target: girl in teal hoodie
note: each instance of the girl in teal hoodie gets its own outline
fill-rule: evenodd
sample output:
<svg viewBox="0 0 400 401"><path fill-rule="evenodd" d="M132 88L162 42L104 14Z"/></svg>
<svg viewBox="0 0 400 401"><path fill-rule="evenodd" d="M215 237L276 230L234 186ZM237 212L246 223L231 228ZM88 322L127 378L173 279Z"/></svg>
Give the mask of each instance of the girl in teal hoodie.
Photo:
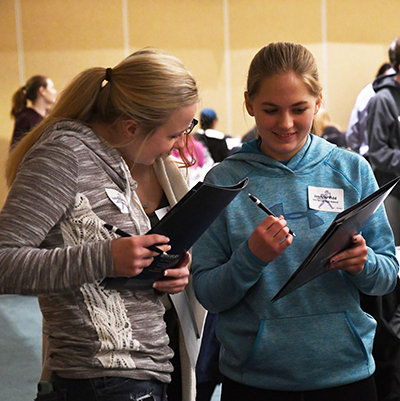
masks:
<svg viewBox="0 0 400 401"><path fill-rule="evenodd" d="M220 370L223 375L222 400L308 400L375 401L376 395L373 374L375 367L372 352L376 321L360 309L358 291L371 295L380 295L390 292L395 286L398 269L392 233L383 207L379 208L359 235L354 235L352 247L334 256L326 267L329 271L274 303L271 299L301 263L338 213L364 198L378 188L369 164L354 152L341 148L311 134L314 116L320 108L322 97L315 60L311 53L301 45L289 43L272 43L259 51L250 65L245 96L246 109L255 119L259 138L244 145L241 150L212 169L205 180L220 185L232 184L247 176L250 180L248 186L228 207L195 245L193 251L193 276L196 295L205 308L218 315L216 334L221 343ZM254 194L279 217L267 216L247 196L248 192ZM329 194L336 201L317 202L318 195ZM289 234L289 225L296 238Z"/></svg>

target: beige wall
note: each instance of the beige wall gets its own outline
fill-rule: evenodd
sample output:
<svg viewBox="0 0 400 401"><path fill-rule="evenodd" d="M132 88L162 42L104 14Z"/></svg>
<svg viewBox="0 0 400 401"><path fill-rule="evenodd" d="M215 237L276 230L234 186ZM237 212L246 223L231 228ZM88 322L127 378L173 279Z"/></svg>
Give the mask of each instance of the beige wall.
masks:
<svg viewBox="0 0 400 401"><path fill-rule="evenodd" d="M398 0L386 0L379 4L374 0L201 0L0 0L0 57L3 79L0 89L0 165L3 172L12 128L9 112L12 94L33 74L45 74L52 78L57 88L62 89L70 79L83 69L94 66L113 66L131 52L144 46L155 46L168 51L181 59L196 76L202 95L202 107L212 107L217 111L220 120L218 128L234 136L241 136L253 125L252 121L243 111L243 93L248 65L257 50L271 41L294 41L306 45L316 56L324 89L325 102L333 120L345 128L357 94L374 76L379 66L386 61L388 44L400 34L398 23L400 11ZM0 208L7 194L2 173L0 179Z"/></svg>

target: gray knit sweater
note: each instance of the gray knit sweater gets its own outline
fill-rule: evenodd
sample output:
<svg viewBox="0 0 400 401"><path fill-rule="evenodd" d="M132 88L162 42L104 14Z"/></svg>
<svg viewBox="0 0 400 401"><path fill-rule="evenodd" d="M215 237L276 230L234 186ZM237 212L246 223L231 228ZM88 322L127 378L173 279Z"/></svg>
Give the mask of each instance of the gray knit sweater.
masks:
<svg viewBox="0 0 400 401"><path fill-rule="evenodd" d="M132 179L125 163L117 151L101 142L90 128L74 122L61 122L51 128L32 148L24 159L0 216L0 293L38 294L44 321L44 333L48 335L50 356L45 367L66 378L82 378L104 376L119 376L140 379L156 379L169 383L172 366L169 361L172 355L163 319L164 307L159 296L152 290L138 292L105 290L98 283L106 276L112 276L114 271L110 243L114 235L102 226L107 222L133 234L144 234L151 226L135 193L136 184Z"/></svg>

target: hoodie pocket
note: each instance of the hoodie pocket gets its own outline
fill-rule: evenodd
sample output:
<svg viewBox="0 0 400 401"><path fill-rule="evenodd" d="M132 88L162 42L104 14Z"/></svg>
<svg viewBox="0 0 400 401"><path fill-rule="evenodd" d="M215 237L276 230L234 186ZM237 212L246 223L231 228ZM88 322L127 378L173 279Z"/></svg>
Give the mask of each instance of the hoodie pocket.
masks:
<svg viewBox="0 0 400 401"><path fill-rule="evenodd" d="M244 375L251 372L261 376L269 377L278 385L287 385L288 382L300 384L322 382L325 375L340 377L348 375L360 374L360 367L368 373L369 356L372 350L373 335L375 327L375 322L362 312L356 317L358 322L362 321L361 329L364 334L362 337L347 312L267 320L261 320L258 335L251 351L248 357L241 367Z"/></svg>

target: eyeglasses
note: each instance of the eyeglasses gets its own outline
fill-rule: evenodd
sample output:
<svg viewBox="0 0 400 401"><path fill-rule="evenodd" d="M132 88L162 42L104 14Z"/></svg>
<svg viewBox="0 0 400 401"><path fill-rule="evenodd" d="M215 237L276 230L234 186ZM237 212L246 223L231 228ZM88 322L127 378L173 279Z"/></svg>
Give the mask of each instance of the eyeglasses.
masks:
<svg viewBox="0 0 400 401"><path fill-rule="evenodd" d="M193 118L193 119L188 128L182 132L183 135L187 135L191 133L196 125L198 124L198 120Z"/></svg>

